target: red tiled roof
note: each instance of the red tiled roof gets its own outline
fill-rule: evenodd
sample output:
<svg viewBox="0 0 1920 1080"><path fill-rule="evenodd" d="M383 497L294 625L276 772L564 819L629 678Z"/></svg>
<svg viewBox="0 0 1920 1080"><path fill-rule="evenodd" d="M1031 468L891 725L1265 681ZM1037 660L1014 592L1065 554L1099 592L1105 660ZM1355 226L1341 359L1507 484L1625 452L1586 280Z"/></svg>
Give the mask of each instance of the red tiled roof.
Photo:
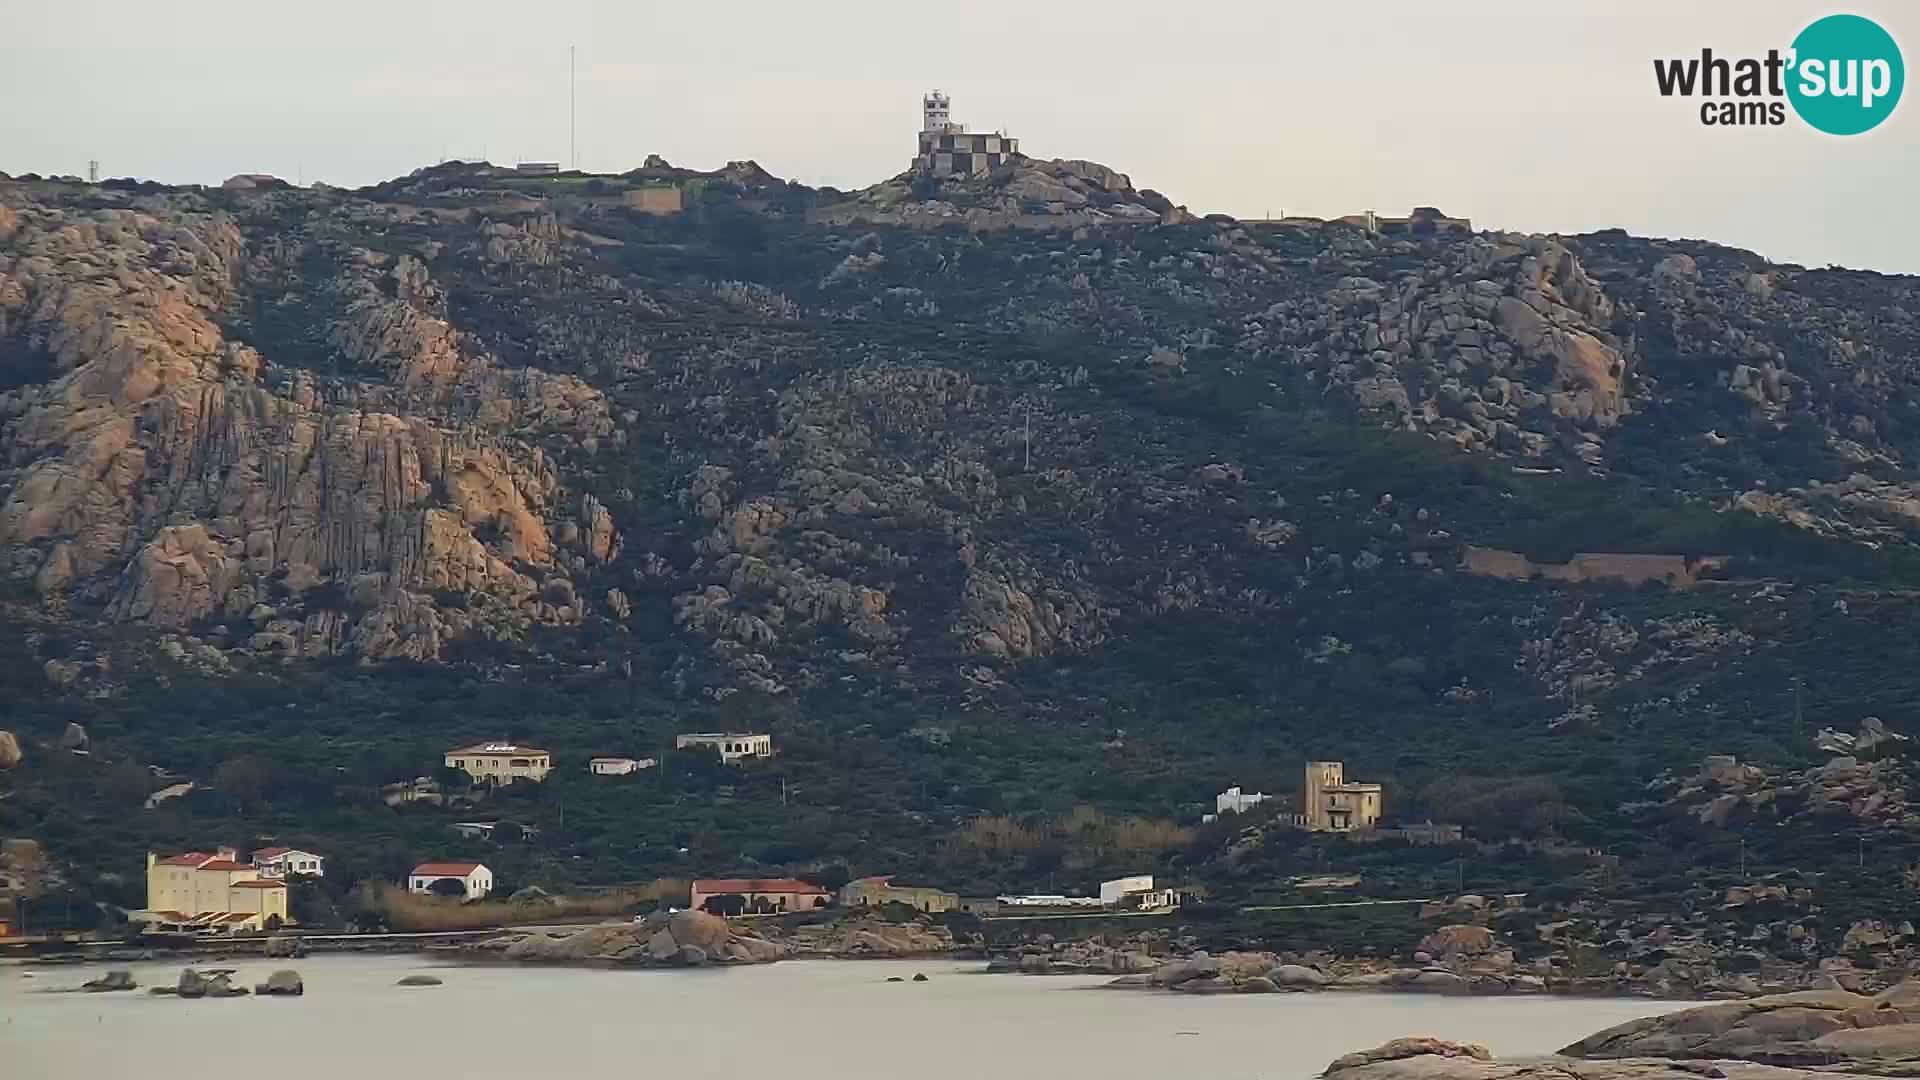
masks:
<svg viewBox="0 0 1920 1080"><path fill-rule="evenodd" d="M287 887L283 881L277 880L259 880L255 879L232 883L232 887L266 889L278 888L283 889Z"/></svg>
<svg viewBox="0 0 1920 1080"><path fill-rule="evenodd" d="M198 864L198 869L214 871L247 871L255 869L253 866L230 860L222 860L216 859Z"/></svg>
<svg viewBox="0 0 1920 1080"><path fill-rule="evenodd" d="M191 852L180 855L157 859L156 865L197 867L207 862L214 860L214 856L206 853Z"/></svg>
<svg viewBox="0 0 1920 1080"><path fill-rule="evenodd" d="M693 882L693 888L701 893L714 894L737 893L779 893L829 896L828 890L820 886L792 879L704 879Z"/></svg>
<svg viewBox="0 0 1920 1080"><path fill-rule="evenodd" d="M420 864L413 869L411 876L422 877L466 877L476 870L482 868L483 864L475 862L437 862Z"/></svg>

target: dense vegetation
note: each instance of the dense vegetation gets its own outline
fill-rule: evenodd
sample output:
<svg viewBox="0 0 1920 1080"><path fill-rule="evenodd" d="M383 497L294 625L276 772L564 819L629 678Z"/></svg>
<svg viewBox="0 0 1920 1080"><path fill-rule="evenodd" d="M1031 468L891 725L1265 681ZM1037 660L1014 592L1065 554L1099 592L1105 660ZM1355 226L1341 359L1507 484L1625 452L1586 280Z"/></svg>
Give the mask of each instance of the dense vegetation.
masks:
<svg viewBox="0 0 1920 1080"><path fill-rule="evenodd" d="M1375 897L1522 891L1633 904L1703 897L1738 877L1790 872L1824 882L1825 917L1843 922L1905 901L1899 871L1920 858L1912 832L1843 820L1703 826L1684 815L1624 811L1656 776L1718 752L1789 768L1819 761L1812 733L1878 716L1901 728L1915 694L1920 552L1896 533L1869 544L1725 507L1742 490L1846 478L1822 415L1757 420L1714 376L1726 359L1684 350L1644 280L1669 247L1609 234L1585 239L1581 252L1644 323L1642 369L1660 374L1663 394L1611 435L1608 468L1586 468L1564 442L1520 472L1514 458L1462 451L1380 421L1240 336L1241 317L1285 294L1188 269L1170 272L1193 296L1120 272L1094 293L1072 283L1073 266L1151 265L1209 247L1218 226L1196 222L1073 240L1051 233L828 229L805 221L821 194L712 179L692 212L663 220L555 197L554 213L610 242L553 259L493 259L465 233L427 218L373 230L304 203L219 196L252 236L284 240L228 317L276 366L346 385L368 377L328 343L353 251L447 247L433 266L452 323L499 362L575 375L604 390L622 424L615 446L534 432L571 484L611 507L625 552L585 571L584 597L624 589L634 615L454 642L444 662L274 661L231 650L231 670L168 659L161 631L49 605L17 581L0 607L0 726L20 734L28 761L0 778L0 834L42 840L66 868L66 887L36 902L36 921L92 923L95 901L139 907L143 851L276 841L330 856L324 911L340 914L350 882L397 879L423 858L484 857L503 889L602 887L722 873L892 873L969 892L1092 890L1103 876L1147 870L1200 887L1220 906L1303 903L1295 877L1352 872ZM688 476L723 462L743 490L792 495L798 469L766 446L813 430L850 433L821 470L877 477L881 509L837 516L789 549L816 571L888 591L897 638L878 642L829 619L786 624L743 684L739 642L702 636L676 614L677 598L712 582ZM1391 820L1461 822L1468 844L1423 848L1198 822L1228 784L1287 794L1316 757L1387 785ZM953 557L962 535L1008 577L1089 598L1086 637L1026 656L984 657L953 626L970 565ZM1463 543L1501 547L1552 562L1586 550L1732 556L1724 582L1694 590L1495 581L1456 572ZM446 776L457 806L385 805L382 784L435 774L447 746L505 737L551 748L559 769L546 784L477 792ZM685 730L772 731L779 756L733 768L667 747ZM1384 913L1376 923L1276 917L1246 932L1285 942L1368 934L1397 948L1413 923ZM1282 231L1258 242L1309 267L1286 287L1316 294L1351 268L1326 240ZM946 372L978 395L956 405L889 388L863 397L861 378L905 370ZM910 504L885 483L941 459L979 463L985 475ZM1872 312L1877 284L1815 273L1802 283ZM448 207L470 196L430 177L374 193ZM659 756L662 766L630 777L588 776L586 756ZM38 361L0 341L0 387L47 376ZM1265 551L1243 539L1249 521L1282 517L1299 540ZM195 792L143 809L157 785L150 765L199 782ZM1904 444L1911 419L1867 401L1890 454ZM451 824L500 820L499 842L462 838ZM195 632L224 645L251 629L238 617ZM886 254L857 282L834 277L852 255ZM92 739L85 756L57 749L70 722ZM1140 359L1174 341L1185 345L1178 369ZM302 598L309 612L348 601L324 585ZM1445 237L1382 262L1446 256ZM1697 433L1714 425L1739 443L1717 454ZM1890 456L1866 468L1902 477ZM671 573L639 570L656 553Z"/></svg>

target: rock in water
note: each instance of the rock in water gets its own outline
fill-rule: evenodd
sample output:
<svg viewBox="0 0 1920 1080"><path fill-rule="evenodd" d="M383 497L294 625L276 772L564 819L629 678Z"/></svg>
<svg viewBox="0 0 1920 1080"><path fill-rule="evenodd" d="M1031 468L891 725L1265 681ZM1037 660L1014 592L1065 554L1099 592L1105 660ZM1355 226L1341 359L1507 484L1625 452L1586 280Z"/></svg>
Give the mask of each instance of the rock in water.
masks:
<svg viewBox="0 0 1920 1080"><path fill-rule="evenodd" d="M265 996L303 996L304 990L303 980L297 971L289 969L283 969L274 972L264 983L258 984L255 988L255 994Z"/></svg>
<svg viewBox="0 0 1920 1080"><path fill-rule="evenodd" d="M918 983L922 983L930 981L928 977L923 973L917 973L913 977L911 981Z"/></svg>
<svg viewBox="0 0 1920 1080"><path fill-rule="evenodd" d="M207 992L207 980L190 968L182 969L176 984L175 991L178 996L185 998L197 998L204 997Z"/></svg>
<svg viewBox="0 0 1920 1080"><path fill-rule="evenodd" d="M413 974L402 977L395 985L403 987L424 987L439 986L443 984L441 979L435 976L422 974Z"/></svg>
<svg viewBox="0 0 1920 1080"><path fill-rule="evenodd" d="M263 952L265 956L276 958L298 958L306 955L307 951L304 941L300 937L284 934L275 934L266 939Z"/></svg>
<svg viewBox="0 0 1920 1080"><path fill-rule="evenodd" d="M708 961L708 955L706 951L697 945L682 945L679 950L677 961L684 966L704 966Z"/></svg>
<svg viewBox="0 0 1920 1080"><path fill-rule="evenodd" d="M1412 1037L1392 1040L1372 1049L1344 1055L1330 1064L1322 1075L1332 1080L1351 1071L1356 1075L1369 1075L1366 1068L1382 1063L1421 1057L1433 1057L1443 1059L1463 1058L1476 1062L1490 1062L1494 1059L1483 1045L1459 1043L1430 1037ZM1436 1070L1432 1075L1444 1075ZM1418 1074L1404 1073L1409 1076Z"/></svg>
<svg viewBox="0 0 1920 1080"><path fill-rule="evenodd" d="M137 985L129 971L120 969L107 972L104 976L83 983L81 989L90 992L102 992L123 991L136 989Z"/></svg>

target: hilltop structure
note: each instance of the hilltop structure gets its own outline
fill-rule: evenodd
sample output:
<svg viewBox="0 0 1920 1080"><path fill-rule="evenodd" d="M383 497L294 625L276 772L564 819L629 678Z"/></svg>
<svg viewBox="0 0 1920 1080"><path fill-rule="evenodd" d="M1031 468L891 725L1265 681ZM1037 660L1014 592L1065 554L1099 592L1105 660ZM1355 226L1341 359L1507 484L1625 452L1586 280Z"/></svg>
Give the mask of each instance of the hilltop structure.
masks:
<svg viewBox="0 0 1920 1080"><path fill-rule="evenodd" d="M950 98L936 88L923 97L923 124L918 140L918 151L911 168L913 172L938 177L957 175L982 176L1019 155L1018 140L1001 133L968 133L964 125L950 121Z"/></svg>

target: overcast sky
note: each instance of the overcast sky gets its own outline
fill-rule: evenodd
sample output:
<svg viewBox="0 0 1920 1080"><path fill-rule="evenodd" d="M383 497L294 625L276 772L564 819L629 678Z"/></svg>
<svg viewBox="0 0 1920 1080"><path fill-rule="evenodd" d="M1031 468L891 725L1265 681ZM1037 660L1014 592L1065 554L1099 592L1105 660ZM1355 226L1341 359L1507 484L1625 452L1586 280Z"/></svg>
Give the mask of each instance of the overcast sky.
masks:
<svg viewBox="0 0 1920 1080"><path fill-rule="evenodd" d="M1618 226L1639 234L1711 238L1785 261L1920 273L1920 90L1871 134L1834 139L1805 127L1703 128L1696 103L1656 95L1652 59L1699 54L1765 55L1818 16L1842 9L1876 18L1920 62L1920 5L1871 0L1840 6L1772 1L1545 3L1232 2L1053 4L981 0L947 3L466 0L460 3L348 0L309 4L94 0L86 4L13 5L0 28L0 171L81 174L97 158L103 175L214 183L243 170L360 186L447 157L569 159L568 45L577 46L577 157L582 168L620 172L653 153L698 169L751 157L776 174L810 184L857 188L900 172L913 154L921 91L937 86L951 94L956 121L1017 136L1028 155L1100 160L1198 212L1335 214L1434 205L1486 228L1571 232Z"/></svg>

